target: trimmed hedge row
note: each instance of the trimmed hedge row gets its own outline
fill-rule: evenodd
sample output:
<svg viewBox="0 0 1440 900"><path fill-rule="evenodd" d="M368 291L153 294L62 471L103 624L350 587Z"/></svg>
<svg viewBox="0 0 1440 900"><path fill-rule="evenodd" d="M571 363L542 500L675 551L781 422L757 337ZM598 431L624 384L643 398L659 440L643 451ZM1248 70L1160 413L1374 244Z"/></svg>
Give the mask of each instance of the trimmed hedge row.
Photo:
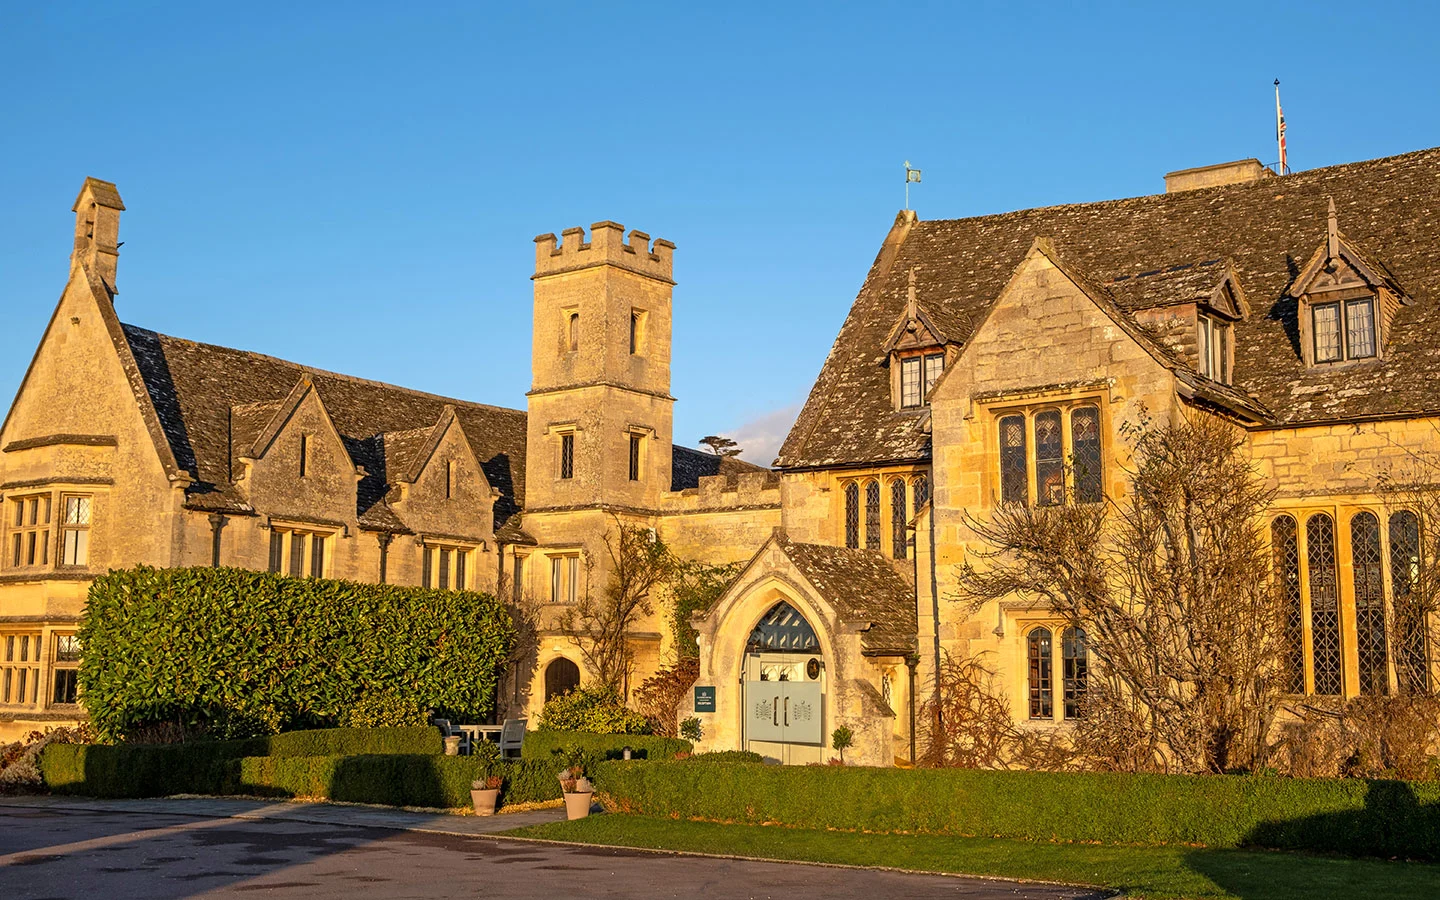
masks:
<svg viewBox="0 0 1440 900"><path fill-rule="evenodd" d="M514 626L502 603L488 593L423 589L318 578L299 578L232 568L137 568L109 572L92 583L78 634L84 647L78 679L90 719L104 739L116 739L152 723L172 723L235 739L311 724L343 722L358 703L379 693L393 693L402 707L429 708L462 720L476 720L491 710L498 671L513 643Z"/></svg>
<svg viewBox="0 0 1440 900"><path fill-rule="evenodd" d="M53 792L110 798L154 797L181 793L316 798L390 805L450 808L469 807L471 782L483 776L500 775L504 780L500 802L510 804L561 799L556 767L551 761L487 761L471 757L411 754L232 757L164 753L167 747L119 747L51 744L41 755L40 767L46 783Z"/></svg>
<svg viewBox="0 0 1440 900"><path fill-rule="evenodd" d="M672 760L677 752L691 753L694 745L685 740L647 735L601 734L543 729L526 733L522 747L522 759L545 759L570 747L578 747L587 755L605 759L620 759L624 746L632 748L632 757L656 760Z"/></svg>
<svg viewBox="0 0 1440 900"><path fill-rule="evenodd" d="M1429 860L1440 859L1440 784L1346 779L1288 779L1245 776L1183 776L944 770L902 770L850 767L695 766L680 762L656 762L641 766L601 763L596 783L617 808L627 812L749 823L773 822L796 827L906 833L914 832L1127 844L1195 844L1218 848L1249 846Z"/></svg>

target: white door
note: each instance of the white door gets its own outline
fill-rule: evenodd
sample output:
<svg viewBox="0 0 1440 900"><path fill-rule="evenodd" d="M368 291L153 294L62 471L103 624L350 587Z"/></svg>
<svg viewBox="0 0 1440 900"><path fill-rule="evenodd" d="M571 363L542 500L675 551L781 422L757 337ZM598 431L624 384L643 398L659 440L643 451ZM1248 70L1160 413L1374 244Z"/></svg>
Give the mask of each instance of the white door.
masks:
<svg viewBox="0 0 1440 900"><path fill-rule="evenodd" d="M804 764L824 761L824 725L825 669L817 655L808 654L751 653L746 658L744 690L745 747L772 762L787 764Z"/></svg>

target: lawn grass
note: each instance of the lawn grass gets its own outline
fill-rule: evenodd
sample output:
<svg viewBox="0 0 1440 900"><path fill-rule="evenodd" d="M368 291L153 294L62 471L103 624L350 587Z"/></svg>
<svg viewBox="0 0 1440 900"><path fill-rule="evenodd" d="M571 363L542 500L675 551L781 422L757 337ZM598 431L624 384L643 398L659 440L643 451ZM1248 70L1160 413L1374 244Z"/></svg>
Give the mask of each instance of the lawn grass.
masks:
<svg viewBox="0 0 1440 900"><path fill-rule="evenodd" d="M1351 900L1358 897L1382 897L1394 900L1431 900L1440 895L1440 865L1265 851L1217 850L1183 847L1142 847L1039 843L1008 839L815 831L772 826L733 825L611 814L576 821L530 826L506 832L515 836L651 849L700 852L781 860L889 867L919 871L979 875L1104 886L1137 898L1266 898L1270 900Z"/></svg>

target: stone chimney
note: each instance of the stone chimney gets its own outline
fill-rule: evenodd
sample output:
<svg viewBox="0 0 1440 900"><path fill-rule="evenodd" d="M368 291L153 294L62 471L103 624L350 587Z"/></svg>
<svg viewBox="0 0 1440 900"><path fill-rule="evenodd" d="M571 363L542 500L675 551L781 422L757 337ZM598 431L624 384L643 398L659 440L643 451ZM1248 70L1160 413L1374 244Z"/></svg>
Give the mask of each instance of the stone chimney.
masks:
<svg viewBox="0 0 1440 900"><path fill-rule="evenodd" d="M120 214L125 208L115 184L87 176L72 209L76 214L76 228L71 267L84 263L97 278L101 279L112 296L117 293L115 283L119 248L118 235Z"/></svg>
<svg viewBox="0 0 1440 900"><path fill-rule="evenodd" d="M1176 193L1191 190L1252 182L1274 176L1274 172L1261 164L1256 158L1175 171L1165 175L1166 193Z"/></svg>

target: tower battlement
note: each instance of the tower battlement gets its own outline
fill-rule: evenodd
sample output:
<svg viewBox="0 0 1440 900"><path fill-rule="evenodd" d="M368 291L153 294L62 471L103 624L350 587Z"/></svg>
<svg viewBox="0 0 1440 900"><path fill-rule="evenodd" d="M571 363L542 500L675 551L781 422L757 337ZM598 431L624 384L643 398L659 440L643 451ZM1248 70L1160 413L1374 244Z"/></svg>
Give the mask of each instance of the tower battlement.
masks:
<svg viewBox="0 0 1440 900"><path fill-rule="evenodd" d="M534 279L600 265L611 265L672 284L674 243L658 238L651 245L650 235L632 229L626 241L623 226L610 220L592 224L589 242L585 241L585 230L579 227L564 229L561 241L552 233L536 236L536 266Z"/></svg>

